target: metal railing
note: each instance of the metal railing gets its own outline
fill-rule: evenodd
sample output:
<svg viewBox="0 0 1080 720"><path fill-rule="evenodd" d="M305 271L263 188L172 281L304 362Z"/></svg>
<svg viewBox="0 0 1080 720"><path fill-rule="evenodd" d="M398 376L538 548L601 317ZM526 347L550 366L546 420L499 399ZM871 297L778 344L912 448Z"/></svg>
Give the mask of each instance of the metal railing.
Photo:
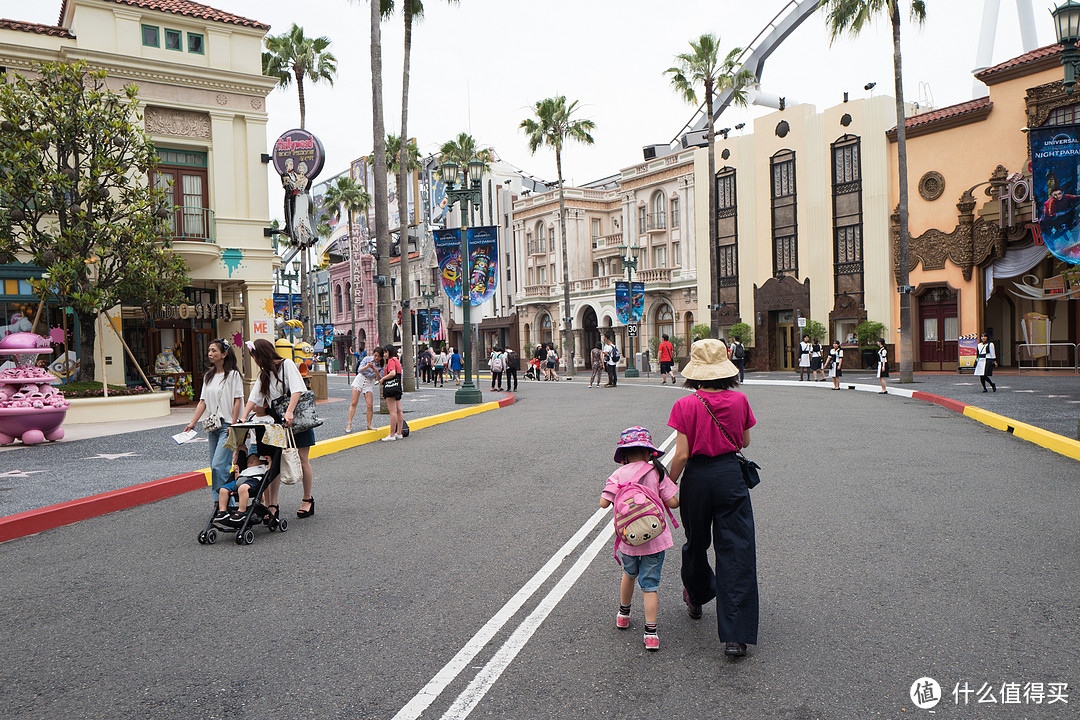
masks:
<svg viewBox="0 0 1080 720"><path fill-rule="evenodd" d="M647 216L647 230L651 231L658 230L662 230L666 229L666 214L662 212L650 213Z"/></svg>
<svg viewBox="0 0 1080 720"><path fill-rule="evenodd" d="M1016 345L1017 370L1071 370L1076 373L1078 369L1077 360L1080 351L1080 344L1064 343L1044 343L1032 344L1026 343Z"/></svg>
<svg viewBox="0 0 1080 720"><path fill-rule="evenodd" d="M214 211L207 208L183 206L177 206L173 208L170 218L166 222L172 240L178 241L215 243L215 230Z"/></svg>

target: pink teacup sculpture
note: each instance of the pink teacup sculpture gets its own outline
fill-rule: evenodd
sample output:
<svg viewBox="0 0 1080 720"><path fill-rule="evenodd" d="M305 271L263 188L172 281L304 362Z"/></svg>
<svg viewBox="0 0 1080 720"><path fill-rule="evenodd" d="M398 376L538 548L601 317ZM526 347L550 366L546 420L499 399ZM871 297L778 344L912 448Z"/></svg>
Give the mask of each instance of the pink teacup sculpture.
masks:
<svg viewBox="0 0 1080 720"><path fill-rule="evenodd" d="M64 437L64 431L60 426L65 418L69 403L52 384L60 382L58 378L47 370L29 364L0 371L0 445L7 445L19 440L29 445L58 440ZM27 356L52 353L49 339L30 333L15 333L0 339L0 356Z"/></svg>

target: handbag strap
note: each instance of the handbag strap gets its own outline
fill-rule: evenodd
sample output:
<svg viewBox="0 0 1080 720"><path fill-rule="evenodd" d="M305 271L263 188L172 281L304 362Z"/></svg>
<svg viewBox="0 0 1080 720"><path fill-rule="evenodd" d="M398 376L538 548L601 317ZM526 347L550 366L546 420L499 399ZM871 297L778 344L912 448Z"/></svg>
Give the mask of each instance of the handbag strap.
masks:
<svg viewBox="0 0 1080 720"><path fill-rule="evenodd" d="M692 394L700 400L715 423L725 437L736 449L737 454L741 452L742 448L739 444L735 442L716 417L708 403L702 396L695 392Z"/></svg>

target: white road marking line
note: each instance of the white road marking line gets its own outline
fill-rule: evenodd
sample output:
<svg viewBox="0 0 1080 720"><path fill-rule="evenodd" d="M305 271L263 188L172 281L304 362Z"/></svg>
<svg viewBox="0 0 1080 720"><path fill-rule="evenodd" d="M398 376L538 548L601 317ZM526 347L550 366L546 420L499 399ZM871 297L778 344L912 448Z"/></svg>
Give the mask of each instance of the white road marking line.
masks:
<svg viewBox="0 0 1080 720"><path fill-rule="evenodd" d="M442 720L464 720L479 703L539 627L614 535L614 524L608 524L534 610L521 624L442 716ZM658 449L670 446L677 435L673 432Z"/></svg>
<svg viewBox="0 0 1080 720"><path fill-rule="evenodd" d="M416 720L435 700L448 685L464 670L473 659L561 564L566 557L571 553L608 513L608 509L600 508L549 560L466 644L432 679L427 685L394 716L393 720ZM673 431L658 448L663 452L673 445L677 433ZM604 544L614 531L613 524L606 536L603 532ZM588 549L583 557L589 557L589 563L598 551L590 553Z"/></svg>

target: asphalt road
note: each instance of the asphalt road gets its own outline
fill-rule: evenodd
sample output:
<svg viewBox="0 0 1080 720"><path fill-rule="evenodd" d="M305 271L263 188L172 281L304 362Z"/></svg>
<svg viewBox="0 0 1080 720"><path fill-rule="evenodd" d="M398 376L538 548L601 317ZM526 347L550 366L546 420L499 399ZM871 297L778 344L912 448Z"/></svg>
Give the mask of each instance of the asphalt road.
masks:
<svg viewBox="0 0 1080 720"><path fill-rule="evenodd" d="M532 383L509 408L422 430L403 442L377 443L316 460L316 517L292 521L287 534L258 532L254 545L239 548L226 536L210 547L196 543L207 509L204 495L193 493L0 544L0 607L4 608L0 714L3 718L366 718L421 717L526 718L888 718L930 716L907 697L910 685L921 676L935 677L945 692L936 717L997 718L1075 718L1080 680L1080 547L1076 463L928 403L866 393L755 386L745 388L759 421L748 454L763 466L761 486L754 490L761 603L760 643L739 663L721 657L712 604L699 622L686 617L680 597L678 550L669 551L660 590L660 652L647 654L642 645L642 607L637 594L630 631L613 628L620 570L611 558L610 521L594 519L618 434L627 425L644 424L662 441L670 406L681 390L651 384L590 391L579 384ZM951 693L955 683L976 687L1013 682L1069 682L1069 704L955 706ZM298 486L282 492L290 516L300 499ZM554 571L526 588L547 563ZM576 533L581 540L550 562Z"/></svg>

